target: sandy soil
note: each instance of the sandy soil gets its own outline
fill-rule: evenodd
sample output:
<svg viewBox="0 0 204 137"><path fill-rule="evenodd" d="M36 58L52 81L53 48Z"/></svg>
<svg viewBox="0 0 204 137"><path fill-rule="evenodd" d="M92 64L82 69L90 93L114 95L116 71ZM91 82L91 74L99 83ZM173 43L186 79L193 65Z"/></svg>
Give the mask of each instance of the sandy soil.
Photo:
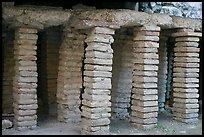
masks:
<svg viewBox="0 0 204 137"><path fill-rule="evenodd" d="M172 117L172 114L165 112L159 114L158 119L158 123L156 127L152 129L147 130L137 129L131 126L130 122L127 120L118 120L116 119L111 121L110 128L110 134L113 135L202 135L202 116L197 123L193 124L187 124L175 121ZM71 125L57 122L57 120L53 118L47 118L38 122L38 126L35 130L23 131L19 131L12 129L14 128L3 130L2 131L2 135L80 135L80 125Z"/></svg>

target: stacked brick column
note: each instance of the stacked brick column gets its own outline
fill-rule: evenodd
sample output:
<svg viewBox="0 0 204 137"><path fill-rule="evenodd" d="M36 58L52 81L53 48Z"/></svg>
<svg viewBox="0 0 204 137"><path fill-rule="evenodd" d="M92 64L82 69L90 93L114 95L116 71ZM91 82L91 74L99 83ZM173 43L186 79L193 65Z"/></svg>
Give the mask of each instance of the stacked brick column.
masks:
<svg viewBox="0 0 204 137"><path fill-rule="evenodd" d="M128 109L130 108L131 92L132 88L132 40L132 33L130 33L132 29L124 28L120 28L122 29L116 30L115 38L113 45L114 54L113 61L113 69L112 74L113 72L112 81L111 97L112 107L112 116L110 117L114 118L114 117L122 119L129 118L129 113Z"/></svg>
<svg viewBox="0 0 204 137"><path fill-rule="evenodd" d="M161 32L161 36L163 37L160 37L158 53L159 54L159 58L158 73L158 100L159 110L162 111L164 110L165 97L166 91L167 73L167 42L166 44L168 37L163 36Z"/></svg>
<svg viewBox="0 0 204 137"><path fill-rule="evenodd" d="M37 124L37 117L36 113L38 105L37 104L37 96L36 92L37 84L37 70L36 59L37 61L36 54L36 50L37 48L36 43L38 36L36 35L37 31L36 29L26 28L17 28L15 34L14 49L15 71L15 75L13 78L13 82L14 112L14 128L18 130L35 128Z"/></svg>
<svg viewBox="0 0 204 137"><path fill-rule="evenodd" d="M132 124L136 126L138 128L152 128L157 125L158 105L158 89L157 85L158 75L158 66L159 62L158 55L159 42L158 44L159 39L159 35L160 27L158 27L152 24L146 26L135 28L134 37L133 54L134 58L133 63L134 63L133 70L133 80L132 99L131 104L132 102L131 111L132 109L131 116L131 120Z"/></svg>
<svg viewBox="0 0 204 137"><path fill-rule="evenodd" d="M112 36L110 36L114 34L114 30L112 29L100 27L95 27L89 32L85 41L88 45L85 50L84 71L84 81L83 85L85 89L82 95L82 127L81 134L105 134L109 132L109 127L110 121L109 117L111 116L111 105L110 98L111 100L110 91L111 87L112 67L112 63L113 51L110 44L113 43L114 40Z"/></svg>
<svg viewBox="0 0 204 137"><path fill-rule="evenodd" d="M175 37L176 45L175 43L174 53L173 74L173 98L174 102L173 107L173 111L174 119L187 123L190 122L196 122L198 119L198 114L199 106L198 101L199 93L198 95L199 79L199 64L200 60L199 57L199 53L200 49L198 47L199 37L203 34L199 33L193 32L193 30L183 28L185 29L178 29L177 33L171 34Z"/></svg>
<svg viewBox="0 0 204 137"><path fill-rule="evenodd" d="M59 51L59 69L57 81L57 106L58 120L64 122L69 122L77 124L81 121L81 115L80 106L81 104L80 95L82 88L82 61L84 54L84 35L77 32L78 31L70 28L67 28L64 32L64 36L62 44Z"/></svg>

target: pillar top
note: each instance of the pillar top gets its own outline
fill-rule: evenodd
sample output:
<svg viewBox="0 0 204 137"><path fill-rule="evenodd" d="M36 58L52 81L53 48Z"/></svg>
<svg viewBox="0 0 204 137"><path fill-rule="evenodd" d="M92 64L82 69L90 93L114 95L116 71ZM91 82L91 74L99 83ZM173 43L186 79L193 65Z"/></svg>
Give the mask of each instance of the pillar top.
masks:
<svg viewBox="0 0 204 137"><path fill-rule="evenodd" d="M170 36L175 37L180 37L185 36L198 37L202 37L202 33L198 32L178 32L174 33Z"/></svg>

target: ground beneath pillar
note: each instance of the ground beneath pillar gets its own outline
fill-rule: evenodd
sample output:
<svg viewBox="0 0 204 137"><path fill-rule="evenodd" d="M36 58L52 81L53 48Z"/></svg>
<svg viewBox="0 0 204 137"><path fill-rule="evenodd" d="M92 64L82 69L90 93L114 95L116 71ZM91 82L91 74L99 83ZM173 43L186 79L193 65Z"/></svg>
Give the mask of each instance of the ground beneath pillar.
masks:
<svg viewBox="0 0 204 137"><path fill-rule="evenodd" d="M116 120L116 119L111 121L110 130L110 134L113 135L128 135L126 134L133 135L202 135L202 116L196 124L187 124L178 122L174 120L173 121L172 114L171 114L167 112L162 112L164 113L159 114L158 123L157 127L153 129L148 130L136 129L130 125L130 124L128 120ZM10 129L2 130L2 135L80 135L80 126L75 126L63 123L57 122L56 118L49 117L42 120L38 122L39 127L38 125L37 129L28 131L17 131L12 128Z"/></svg>

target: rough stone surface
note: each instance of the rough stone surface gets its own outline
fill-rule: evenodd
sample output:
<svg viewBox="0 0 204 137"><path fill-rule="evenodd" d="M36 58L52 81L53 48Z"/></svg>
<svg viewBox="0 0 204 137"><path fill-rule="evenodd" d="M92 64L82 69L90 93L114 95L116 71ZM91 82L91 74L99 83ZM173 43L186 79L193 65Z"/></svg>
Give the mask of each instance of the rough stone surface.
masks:
<svg viewBox="0 0 204 137"><path fill-rule="evenodd" d="M6 119L5 119L3 120L2 121L2 130L9 128L11 128L13 124L12 123L10 120Z"/></svg>
<svg viewBox="0 0 204 137"><path fill-rule="evenodd" d="M112 111L112 118L127 119L130 115L128 111L130 109L130 105L132 84L132 61L133 55L129 53L132 53L132 45L128 43L132 42L131 35L133 33L130 33L132 29L130 28L124 28L115 32L115 41L112 47L113 47L114 52L113 61L113 69L112 74L113 72L112 81L112 89L111 93Z"/></svg>
<svg viewBox="0 0 204 137"><path fill-rule="evenodd" d="M80 96L82 88L82 72L81 74L82 63L84 50L84 46L83 43L79 44L76 43L79 41L84 41L84 35L80 33L82 32L76 30L72 28L66 29L68 30L64 30L64 39L62 40L62 44L59 50L59 62L57 82L57 94L56 92L57 100L57 114L58 120L62 122L66 122L74 124L78 124L81 120L81 113L80 109L81 101ZM76 38L79 37L79 39Z"/></svg>

